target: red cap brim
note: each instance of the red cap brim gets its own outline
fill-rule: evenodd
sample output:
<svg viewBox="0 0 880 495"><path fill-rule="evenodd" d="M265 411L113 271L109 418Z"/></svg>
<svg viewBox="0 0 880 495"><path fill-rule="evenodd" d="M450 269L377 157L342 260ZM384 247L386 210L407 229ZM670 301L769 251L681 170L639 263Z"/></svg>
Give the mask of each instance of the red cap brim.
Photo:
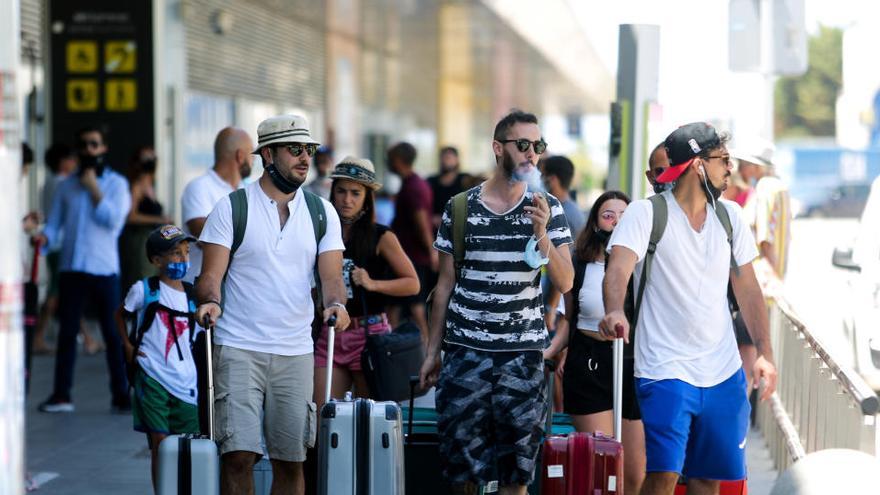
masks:
<svg viewBox="0 0 880 495"><path fill-rule="evenodd" d="M676 180L687 168L690 165L694 158L692 158L687 161L681 164L669 167L662 173L658 176L654 178L656 182L665 183L672 182Z"/></svg>

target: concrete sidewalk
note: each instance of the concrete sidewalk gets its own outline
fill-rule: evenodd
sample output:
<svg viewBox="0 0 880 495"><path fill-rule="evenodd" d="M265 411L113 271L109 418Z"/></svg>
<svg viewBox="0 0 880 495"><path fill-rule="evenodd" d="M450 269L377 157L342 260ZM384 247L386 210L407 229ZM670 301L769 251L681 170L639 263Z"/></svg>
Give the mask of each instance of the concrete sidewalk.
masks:
<svg viewBox="0 0 880 495"><path fill-rule="evenodd" d="M147 494L152 492L150 477L150 457L145 435L132 430L132 415L116 415L110 413L110 396L105 356L103 352L92 357L80 352L77 359L73 397L76 408L74 413L47 414L38 412L36 408L51 392L54 368L54 356L35 356L31 391L27 401L26 424L27 469L38 486L37 494L75 495L88 494L92 495ZM751 430L747 446L749 473L749 491L751 495L768 495L776 476L763 439L756 430ZM433 398L431 394L418 400L420 406L429 405Z"/></svg>
<svg viewBox="0 0 880 495"><path fill-rule="evenodd" d="M152 492L150 477L150 458L145 434L133 431L131 414L122 415L110 414L110 402L109 379L104 352L90 356L80 351L77 359L73 395L76 411L72 413L46 414L37 411L37 405L48 397L52 390L55 356L34 356L31 388L26 407L26 469L39 487L35 493L64 495L73 494L115 495L124 493L147 494Z"/></svg>

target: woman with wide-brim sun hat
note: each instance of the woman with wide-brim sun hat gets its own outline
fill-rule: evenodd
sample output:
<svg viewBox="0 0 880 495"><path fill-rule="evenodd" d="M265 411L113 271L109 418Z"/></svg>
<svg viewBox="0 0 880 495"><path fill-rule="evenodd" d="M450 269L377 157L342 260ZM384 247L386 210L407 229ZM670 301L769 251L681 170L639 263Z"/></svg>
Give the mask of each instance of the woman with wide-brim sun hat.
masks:
<svg viewBox="0 0 880 495"><path fill-rule="evenodd" d="M392 332L384 308L390 297L400 297L418 294L420 286L414 266L404 252L396 235L386 226L377 224L375 218L375 192L382 187L377 180L373 164L370 160L348 156L338 163L330 177L332 181L330 200L340 217L344 244L343 277L348 293L347 309L352 322L348 331L335 334L331 397L340 398L354 385L355 397L369 397L369 389L361 368L361 356L366 340L366 333L372 335ZM327 328L325 324L315 344L315 400L320 411L324 398L327 360Z"/></svg>

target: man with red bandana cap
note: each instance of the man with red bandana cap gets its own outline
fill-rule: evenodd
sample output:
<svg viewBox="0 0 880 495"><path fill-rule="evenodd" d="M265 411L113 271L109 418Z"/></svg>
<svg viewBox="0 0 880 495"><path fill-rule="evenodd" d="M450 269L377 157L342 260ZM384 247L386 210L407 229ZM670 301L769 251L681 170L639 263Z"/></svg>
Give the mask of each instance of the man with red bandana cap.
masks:
<svg viewBox="0 0 880 495"><path fill-rule="evenodd" d="M754 366L755 385L763 380L762 400L768 398L776 388L776 373L768 331L768 317L751 262L758 256L752 234L737 204L719 198L727 184L731 169L726 134L719 135L710 124L692 123L676 129L664 140L670 166L655 178L660 183L676 182L673 188L660 193L667 206L667 223L662 237L655 247L653 265L645 286L641 309L636 322L635 361L636 391L643 416L646 440L647 474L642 493L672 494L680 473L689 478L689 493L718 493L720 480L738 480L746 478L745 447L750 408L744 389L746 385L726 297L729 280L760 356ZM605 317L600 323L600 331L611 338L621 326L627 341L631 331L623 310L627 283L632 275L639 282L650 241L654 210L650 200L631 202L608 243L609 257L604 284ZM725 208L733 233L729 240L716 209Z"/></svg>

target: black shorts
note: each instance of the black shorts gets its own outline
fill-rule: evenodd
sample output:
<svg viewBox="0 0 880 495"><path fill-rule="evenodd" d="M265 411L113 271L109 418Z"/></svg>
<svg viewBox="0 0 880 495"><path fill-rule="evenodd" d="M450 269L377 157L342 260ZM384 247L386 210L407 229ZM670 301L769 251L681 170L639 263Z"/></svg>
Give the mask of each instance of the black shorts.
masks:
<svg viewBox="0 0 880 495"><path fill-rule="evenodd" d="M588 415L613 409L613 342L600 341L584 335L578 330L573 329L566 359L563 378L563 394L564 412L571 415ZM635 394L634 365L633 357L624 353L622 415L624 419L641 420L641 414Z"/></svg>
<svg viewBox="0 0 880 495"><path fill-rule="evenodd" d="M745 323L741 311L736 311L732 314L733 318L733 324L736 337L737 346L746 345L754 345Z"/></svg>

